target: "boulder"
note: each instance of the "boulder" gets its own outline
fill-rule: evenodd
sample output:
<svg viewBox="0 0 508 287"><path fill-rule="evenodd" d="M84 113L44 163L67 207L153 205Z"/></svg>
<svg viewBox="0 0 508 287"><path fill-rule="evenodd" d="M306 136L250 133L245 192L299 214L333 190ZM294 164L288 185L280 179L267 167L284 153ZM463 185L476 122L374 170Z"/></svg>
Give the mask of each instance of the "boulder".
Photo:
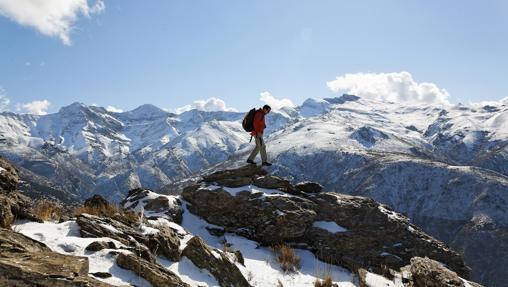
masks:
<svg viewBox="0 0 508 287"><path fill-rule="evenodd" d="M109 278L113 276L108 272L93 272L95 273L90 273L90 275L91 275L98 278Z"/></svg>
<svg viewBox="0 0 508 287"><path fill-rule="evenodd" d="M155 263L147 261L136 256L130 253L120 253L117 258L116 261L119 267L129 270L134 272L149 282L155 287L189 287L191 286L185 283L175 274L171 271Z"/></svg>
<svg viewBox="0 0 508 287"><path fill-rule="evenodd" d="M315 205L310 200L282 193L265 196L260 193L252 193L248 190L240 192L233 196L223 189L201 184L185 188L182 194L183 198L190 203L189 210L205 219L209 222L224 227L227 232L234 232L267 245L273 244L283 241L291 241L303 237L307 228L311 225L316 216Z"/></svg>
<svg viewBox="0 0 508 287"><path fill-rule="evenodd" d="M182 255L188 258L199 268L208 270L216 279L219 283L220 286L225 287L233 286L238 287L249 287L251 286L234 263L222 252L218 250L210 248L201 238L195 236L188 241L187 245L184 249Z"/></svg>
<svg viewBox="0 0 508 287"><path fill-rule="evenodd" d="M412 281L412 286L417 287L448 287L453 286L462 287L466 286L465 282L454 272L448 269L440 263L434 260L427 258L415 257L411 259L411 263L409 269L411 273ZM472 284L479 286L478 284L474 283Z"/></svg>
<svg viewBox="0 0 508 287"><path fill-rule="evenodd" d="M465 265L461 256L441 242L427 235L411 223L408 218L369 198L345 195L332 192L308 192L321 190L319 184L307 183L300 184L300 189L277 177L262 175L253 175L256 169L243 167L236 170L229 170L212 174L199 183L183 189L182 197L188 202L189 211L200 216L210 223L223 227L226 232L233 232L259 242L264 245L271 245L282 242L294 243L306 246L320 259L326 262L346 267L355 272L362 268L388 277L410 263L411 258L425 256L444 263L463 278L469 278L470 269ZM237 176L253 176L253 182L260 179L259 184L272 189L259 192L250 188L230 190L220 186L219 182ZM298 190L307 192L301 192L302 196L280 192L281 187L290 191Z"/></svg>
<svg viewBox="0 0 508 287"><path fill-rule="evenodd" d="M362 268L390 277L390 269L397 270L410 263L411 258L419 256L427 256L444 263L451 269L460 274L464 278L469 278L470 270L464 263L461 256L441 242L429 236L415 226L410 223L408 218L391 210L386 206L380 204L369 198L327 192L317 194L311 198L318 207L316 220L333 223L345 229L339 232L334 232L313 226L307 230L305 242L314 249L318 258L331 263L347 267L351 270Z"/></svg>
<svg viewBox="0 0 508 287"><path fill-rule="evenodd" d="M103 287L112 285L103 283L88 276L89 265L88 258L65 255L53 252L44 244L7 229L0 229L0 282L1 286L54 286L58 287L77 286L94 286Z"/></svg>
<svg viewBox="0 0 508 287"><path fill-rule="evenodd" d="M13 166L7 161L1 157L0 158L0 191L7 192L11 192L16 190L18 185L19 179L18 173L15 167Z"/></svg>
<svg viewBox="0 0 508 287"><path fill-rule="evenodd" d="M7 193L5 192L0 192L0 227L5 228L9 228L15 219L26 219L39 222L43 222L32 213L31 208L31 201L28 197L17 191L12 191Z"/></svg>
<svg viewBox="0 0 508 287"><path fill-rule="evenodd" d="M237 178L252 178L258 176L266 175L267 173L265 170L258 166L249 164L249 165L244 166L237 169L232 169L220 171L207 175L203 176L203 181L208 182L216 182L218 183L223 180L231 180Z"/></svg>
<svg viewBox="0 0 508 287"><path fill-rule="evenodd" d="M141 245L145 246L155 255L164 255L167 259L178 262L180 255L179 249L180 241L177 234L168 227L162 226L158 227L158 232L148 234L144 234L139 230L133 228L111 218L103 218L87 214L82 214L76 219L80 227L80 232L82 237L108 237L116 240L127 246L134 246ZM142 255L150 259L142 249Z"/></svg>
<svg viewBox="0 0 508 287"><path fill-rule="evenodd" d="M301 182L296 184L295 187L298 190L307 193L317 193L322 191L323 187L323 186L317 183L313 182L305 181L307 182Z"/></svg>
<svg viewBox="0 0 508 287"><path fill-rule="evenodd" d="M254 185L262 188L273 189L285 190L289 190L291 186L289 182L289 181L286 180L277 176L269 175L265 175L263 176L255 177L253 181Z"/></svg>
<svg viewBox="0 0 508 287"><path fill-rule="evenodd" d="M0 228L0 250L3 252L22 253L26 253L30 252L34 253L39 252L51 252L51 249L47 247L44 243L34 240L22 234L13 231L9 229Z"/></svg>
<svg viewBox="0 0 508 287"><path fill-rule="evenodd" d="M16 168L0 156L0 227L5 228L9 228L15 219L25 219L39 221L30 211L31 199L16 190L19 182L19 177Z"/></svg>
<svg viewBox="0 0 508 287"><path fill-rule="evenodd" d="M129 191L128 196L121 203L124 208L132 210L139 211L142 206L145 214L149 219L151 214L156 214L157 217L164 217L171 221L181 224L183 211L180 200L176 196L159 195L148 189L137 188Z"/></svg>
<svg viewBox="0 0 508 287"><path fill-rule="evenodd" d="M85 248L85 250L94 252L99 251L105 249L117 249L116 245L111 241L95 241L91 243Z"/></svg>

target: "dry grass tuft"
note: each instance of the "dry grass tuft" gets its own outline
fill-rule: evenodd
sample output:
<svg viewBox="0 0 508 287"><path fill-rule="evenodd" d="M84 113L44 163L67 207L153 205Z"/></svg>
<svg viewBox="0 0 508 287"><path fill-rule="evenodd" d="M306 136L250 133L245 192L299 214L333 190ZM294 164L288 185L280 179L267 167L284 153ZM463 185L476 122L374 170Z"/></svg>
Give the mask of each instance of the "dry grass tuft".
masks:
<svg viewBox="0 0 508 287"><path fill-rule="evenodd" d="M97 216L112 217L116 215L117 214L121 214L121 210L115 206L111 205L107 205L105 206L83 206L77 207L74 211L74 215L77 216L81 215L81 214L85 213Z"/></svg>
<svg viewBox="0 0 508 287"><path fill-rule="evenodd" d="M301 261L300 257L296 255L293 249L288 245L284 243L274 245L272 249L276 256L276 258L279 263L282 270L286 272L295 272L300 269L301 265L300 266Z"/></svg>
<svg viewBox="0 0 508 287"><path fill-rule="evenodd" d="M102 217L107 217L119 220L125 223L134 224L139 224L140 220L140 216L137 214L131 211L124 210L114 205L109 204L104 206L81 206L74 209L73 215L76 217L84 213Z"/></svg>
<svg viewBox="0 0 508 287"><path fill-rule="evenodd" d="M336 286L333 282L331 278L331 277L327 276L324 280L316 279L316 281L314 283L314 287L331 287Z"/></svg>
<svg viewBox="0 0 508 287"><path fill-rule="evenodd" d="M38 218L45 221L52 220L58 220L62 217L63 211L61 207L56 203L52 201L46 200L39 200L35 205L32 210L33 214Z"/></svg>

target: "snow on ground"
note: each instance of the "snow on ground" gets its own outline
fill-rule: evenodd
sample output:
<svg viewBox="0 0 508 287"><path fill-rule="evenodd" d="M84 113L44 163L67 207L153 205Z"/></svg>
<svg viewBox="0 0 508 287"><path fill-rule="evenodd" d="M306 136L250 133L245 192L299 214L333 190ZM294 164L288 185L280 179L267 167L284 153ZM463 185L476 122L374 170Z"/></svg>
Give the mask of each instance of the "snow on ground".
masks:
<svg viewBox="0 0 508 287"><path fill-rule="evenodd" d="M236 264L240 270L249 281L251 285L261 287L268 286L272 287L277 285L278 279L282 282L284 286L313 286L315 279L330 276L332 280L341 286L355 286L355 280L351 272L337 266L327 264L319 260L309 251L297 249L296 254L301 257L302 268L296 273L284 273L280 268L270 248L258 246L257 242L245 238L231 233L227 233L222 237L211 236L205 227L219 227L209 223L188 211L185 206L182 225L184 229L202 238L212 247L222 250L225 243L231 244L230 249L238 250L242 253L245 263L245 267L238 263Z"/></svg>
<svg viewBox="0 0 508 287"><path fill-rule="evenodd" d="M181 258L180 262L173 262L168 260L164 258L159 257L157 259L160 264L170 270L176 274L185 282L189 284L193 287L204 286L220 286L219 284L212 274L210 274L207 270L196 267L188 258L184 257Z"/></svg>
<svg viewBox="0 0 508 287"><path fill-rule="evenodd" d="M316 280L330 276L334 282L343 287L357 286L357 280L351 272L338 266L328 264L319 260L309 251L301 249L295 249L295 253L301 258L301 269L294 273L286 273L281 269L271 248L260 246L256 242L232 233L226 233L220 237L212 236L206 228L221 228L209 223L188 211L186 202L182 200L184 212L181 226L162 217L148 221L155 226L164 224L175 230L181 237L181 251L185 247L187 242L194 236L199 236L213 249L217 257L227 243L229 250L239 250L244 257L245 267L237 262L237 266L252 286L261 287L276 286L279 281L286 287L296 287L313 286ZM89 257L90 273L97 272L109 272L113 277L105 279L96 278L105 282L115 285L129 284L137 286L152 286L133 272L118 267L115 262L116 256L110 254L108 249L97 252L89 252L85 251L86 246L94 241L101 240L112 240L118 247L123 244L109 238L80 238L79 226L74 220L61 223L53 223L49 222L41 223L22 221L17 221L13 228L23 234L44 243L54 251L64 254ZM183 281L194 287L203 286L219 286L217 280L206 270L198 268L188 259L184 257L178 262L173 262L159 256L157 259L160 264L177 274ZM226 190L233 195L244 189L254 193L263 193L263 197L279 195L277 190L265 189L250 186ZM394 283L374 274L370 274L369 287L397 287ZM333 232L343 232L347 230L333 222L325 221L316 221L313 226ZM156 231L146 225L142 231L145 234ZM149 193L149 197L153 199L155 194Z"/></svg>
<svg viewBox="0 0 508 287"><path fill-rule="evenodd" d="M48 222L42 223L22 221L17 221L13 226L13 230L44 243L51 249L56 252L63 254L77 256L86 256L89 260L89 273L102 272L108 272L113 276L105 279L101 278L95 278L113 285L123 285L127 284L142 287L149 287L152 285L132 271L122 269L115 264L116 256L108 253L112 249L106 249L96 252L90 252L85 250L86 246L95 241L113 241L117 247L123 245L119 242L110 238L84 238L80 237L79 226L75 221L68 221L61 223L52 223Z"/></svg>
<svg viewBox="0 0 508 287"><path fill-rule="evenodd" d="M400 278L395 277L395 283L379 275L372 273L368 272L365 279L366 279L367 287L382 287L380 286L389 287L404 287L403 283L401 282Z"/></svg>
<svg viewBox="0 0 508 287"><path fill-rule="evenodd" d="M331 233L347 232L347 229L343 227L332 221L316 221L313 223L313 227L315 227L329 231Z"/></svg>
<svg viewBox="0 0 508 287"><path fill-rule="evenodd" d="M246 191L253 194L260 194L262 198L263 197L277 196L292 197L292 195L285 193L275 189L270 189L262 188L252 185L248 185L240 187L233 188L229 187L222 187L213 185L209 185L207 186L203 186L207 189L211 189L213 190L217 188L221 188L228 193L233 196L236 196L239 192Z"/></svg>

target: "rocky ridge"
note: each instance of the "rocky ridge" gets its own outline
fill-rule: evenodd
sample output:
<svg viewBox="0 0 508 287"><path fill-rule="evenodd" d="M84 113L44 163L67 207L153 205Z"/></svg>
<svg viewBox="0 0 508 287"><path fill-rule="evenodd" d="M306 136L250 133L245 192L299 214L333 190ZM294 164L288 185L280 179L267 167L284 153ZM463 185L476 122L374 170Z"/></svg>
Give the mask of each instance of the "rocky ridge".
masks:
<svg viewBox="0 0 508 287"><path fill-rule="evenodd" d="M132 190L122 204L126 210L115 208L100 196L95 196L86 201L83 210L88 211L61 223L20 221L13 222L14 230L0 229L0 282L18 286L31 286L37 282L38 286L93 286L130 285L133 281L136 286L272 286L278 282L295 282L297 286L307 286L313 283L302 280L315 280L297 270L288 276L272 263L267 262L266 270L277 270L279 278L273 277L269 285L252 279L265 277L269 274L253 266L261 257L251 252L262 252L275 243L285 242L295 247L300 255L310 250L323 262L346 267L358 276L360 286L378 287L381 282L399 282L408 286L450 286L442 282L462 282L464 287L473 284L458 277L467 278L469 271L458 254L409 223L408 219L369 199L325 192L315 183L290 184L287 180L267 174L263 169L250 166L238 169L222 171L206 176L198 183L187 188L181 197L175 196L159 195L149 190ZM349 279L334 277L339 286L353 286L356 282L353 276ZM1 177L3 186L16 186L14 176ZM319 260L314 257L303 257L304 265ZM446 265L424 258L419 260L417 256L433 258ZM246 247L256 243L260 245L253 250ZM141 212L136 215L128 210ZM221 250L217 244L225 244ZM349 272L341 271L343 277Z"/></svg>

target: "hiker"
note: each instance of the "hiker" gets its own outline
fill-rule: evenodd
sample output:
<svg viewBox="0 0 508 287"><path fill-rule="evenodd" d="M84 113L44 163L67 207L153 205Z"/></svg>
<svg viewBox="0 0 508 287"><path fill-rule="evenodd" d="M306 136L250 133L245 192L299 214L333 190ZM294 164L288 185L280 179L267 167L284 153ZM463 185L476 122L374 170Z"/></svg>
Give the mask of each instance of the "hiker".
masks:
<svg viewBox="0 0 508 287"><path fill-rule="evenodd" d="M249 112L244 121L250 121L252 118L252 128L250 128L251 136L255 138L255 143L256 145L254 149L251 153L246 163L255 164L254 159L259 152L261 154L262 166L271 166L272 164L268 162L267 158L266 147L263 138L264 129L266 128L265 121L265 115L271 111L271 107L268 105L264 105L262 109L257 110L253 109Z"/></svg>

